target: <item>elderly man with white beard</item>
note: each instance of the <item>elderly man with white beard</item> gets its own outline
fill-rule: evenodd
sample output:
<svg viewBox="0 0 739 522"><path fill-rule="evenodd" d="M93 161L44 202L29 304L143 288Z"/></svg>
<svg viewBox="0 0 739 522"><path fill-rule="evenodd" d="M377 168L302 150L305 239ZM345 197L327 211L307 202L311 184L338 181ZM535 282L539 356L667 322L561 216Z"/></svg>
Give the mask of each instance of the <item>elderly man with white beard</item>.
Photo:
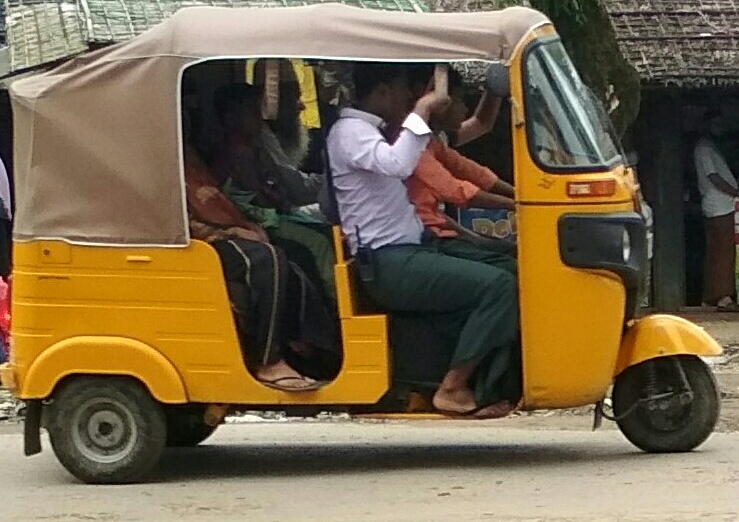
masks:
<svg viewBox="0 0 739 522"><path fill-rule="evenodd" d="M279 83L277 117L265 120L261 130L259 147L265 153L261 158L261 168L271 171L275 181L288 197L291 209L287 210L260 209L254 213L251 195L231 179L226 185L225 191L243 213L254 219L266 230L272 242L286 252L289 259L299 265L310 278L320 283L327 300L334 304L336 300L333 272L334 256L329 226L319 209L319 195L325 192L324 175L301 172L300 167L308 153L310 141L308 131L299 119L305 107L302 102L300 86L292 64L287 60L277 60ZM271 95L266 86L268 74L268 60L258 60L254 67L254 85L261 89L263 99ZM244 170L250 170L250 165L243 165Z"/></svg>

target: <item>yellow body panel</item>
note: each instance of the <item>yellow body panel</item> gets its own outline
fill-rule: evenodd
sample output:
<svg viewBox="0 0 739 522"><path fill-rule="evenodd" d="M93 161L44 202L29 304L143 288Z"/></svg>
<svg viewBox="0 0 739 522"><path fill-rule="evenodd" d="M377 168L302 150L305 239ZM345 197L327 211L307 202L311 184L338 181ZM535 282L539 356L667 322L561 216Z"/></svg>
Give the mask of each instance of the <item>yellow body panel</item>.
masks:
<svg viewBox="0 0 739 522"><path fill-rule="evenodd" d="M623 339L614 375L618 375L629 367L654 358L679 355L719 356L723 351L720 345L702 328L684 319L668 315L652 315L636 321L628 330Z"/></svg>
<svg viewBox="0 0 739 522"><path fill-rule="evenodd" d="M611 273L569 268L562 263L559 252L558 219L566 213L608 213L633 211L634 182L620 165L611 172L599 173L551 174L544 171L533 161L527 142L522 74L524 47L514 57L511 65L512 133L517 207L520 311L523 373L523 409L574 407L592 403L604 397L612 381L621 339L626 299L625 290L619 278ZM616 194L607 197L573 198L567 195L567 183L571 181L600 180L615 180ZM534 33L530 40L555 34L552 27L544 27Z"/></svg>
<svg viewBox="0 0 739 522"><path fill-rule="evenodd" d="M218 257L215 251L206 243L194 242L187 248L134 248L77 246L62 242L41 241L15 244L11 359L18 396L24 399L45 398L64 376L72 374L121 374L133 376L146 384L153 395L164 402L186 402L249 404L372 404L387 391L389 379L386 321L384 316L361 316L342 319L344 364L338 379L315 393L289 394L264 387L252 378L243 361Z"/></svg>
<svg viewBox="0 0 739 522"><path fill-rule="evenodd" d="M560 261L557 226L558 218L573 208L564 206L522 206L518 209L519 237L519 287L524 395L522 408L527 409L570 407L591 404L604 396L612 381L620 344L624 318L626 295L622 282L614 274L567 267ZM582 212L613 212L629 210L624 204L582 207Z"/></svg>

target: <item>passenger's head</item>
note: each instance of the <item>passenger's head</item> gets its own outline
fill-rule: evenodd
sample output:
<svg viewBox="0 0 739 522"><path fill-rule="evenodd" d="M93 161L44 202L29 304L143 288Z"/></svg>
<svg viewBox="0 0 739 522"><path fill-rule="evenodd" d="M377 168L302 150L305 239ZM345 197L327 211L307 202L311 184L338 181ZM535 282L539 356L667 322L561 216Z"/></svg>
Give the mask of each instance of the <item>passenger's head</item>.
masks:
<svg viewBox="0 0 739 522"><path fill-rule="evenodd" d="M354 66L353 77L357 107L381 117L390 125L399 125L408 113L412 97L409 89L405 66L398 64L374 63L360 63Z"/></svg>
<svg viewBox="0 0 739 522"><path fill-rule="evenodd" d="M219 122L229 134L237 135L245 139L251 140L257 137L261 129L262 124L260 98L258 89L244 83L235 83L220 87L215 94L215 112Z"/></svg>
<svg viewBox="0 0 739 522"><path fill-rule="evenodd" d="M301 91L299 82L292 63L285 59L277 60L279 67L279 100L278 111L276 120L268 122L269 127L273 130L286 152L295 149L307 148L307 131L302 124L300 117L305 108L301 98ZM260 59L254 65L254 85L258 87L263 97L267 59Z"/></svg>
<svg viewBox="0 0 739 522"><path fill-rule="evenodd" d="M465 101L464 83L461 75L456 69L448 68L448 93L452 101L442 114L432 116L431 125L438 131L453 131L458 129L467 117L469 110ZM414 64L408 66L408 79L413 96L412 105L425 94L431 85L435 69L435 64Z"/></svg>
<svg viewBox="0 0 739 522"><path fill-rule="evenodd" d="M279 75L280 116L289 117L296 119L305 108L301 100L301 91L299 82L292 63L286 59L278 59ZM273 60L263 59L255 61L254 70L254 85L258 87L262 90L265 83L266 66L268 62Z"/></svg>
<svg viewBox="0 0 739 522"><path fill-rule="evenodd" d="M414 102L423 96L427 91L430 86L431 79L433 78L436 64L424 63L418 64L411 64L407 66L407 72L408 80Z"/></svg>
<svg viewBox="0 0 739 522"><path fill-rule="evenodd" d="M461 74L457 71L453 69L449 69L448 76L448 86L451 102L445 112L438 116L436 124L439 126L440 130L451 131L457 130L468 117L469 109L465 101L465 94L464 83Z"/></svg>
<svg viewBox="0 0 739 522"><path fill-rule="evenodd" d="M703 119L702 128L703 132L715 138L721 138L726 134L727 126L720 110L716 109L708 109L704 115Z"/></svg>

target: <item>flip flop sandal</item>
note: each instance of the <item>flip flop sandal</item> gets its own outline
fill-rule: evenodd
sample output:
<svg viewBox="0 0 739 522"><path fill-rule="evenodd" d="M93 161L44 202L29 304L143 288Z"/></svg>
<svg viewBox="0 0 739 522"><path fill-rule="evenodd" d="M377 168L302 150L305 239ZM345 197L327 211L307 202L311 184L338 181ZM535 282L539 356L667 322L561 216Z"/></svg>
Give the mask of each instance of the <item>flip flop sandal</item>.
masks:
<svg viewBox="0 0 739 522"><path fill-rule="evenodd" d="M491 420L495 419L504 418L510 415L514 410L514 406L509 404L506 408L500 407L498 409L498 413L494 415L490 415L482 417L476 417L482 420ZM487 407L496 406L494 405L490 405Z"/></svg>
<svg viewBox="0 0 739 522"><path fill-rule="evenodd" d="M295 377L294 375L289 377L283 377L272 380L258 379L258 381L263 385L276 390L288 392L300 392L315 391L321 388L323 384L319 382L310 383L302 376ZM290 381L294 382L299 381L305 384L305 386L293 387L281 385L279 383L288 382Z"/></svg>
<svg viewBox="0 0 739 522"><path fill-rule="evenodd" d="M476 414L496 404L489 404L484 406L479 406L473 409L463 412L455 412L440 410L436 410L442 414L454 418L476 419L483 420L489 420L506 417L513 411L513 406L509 405L507 411L500 415L480 417L477 417Z"/></svg>
<svg viewBox="0 0 739 522"><path fill-rule="evenodd" d="M475 414L490 406L488 405L486 406L479 406L475 408L462 412L449 411L445 410L435 410L441 414L453 418L474 418Z"/></svg>

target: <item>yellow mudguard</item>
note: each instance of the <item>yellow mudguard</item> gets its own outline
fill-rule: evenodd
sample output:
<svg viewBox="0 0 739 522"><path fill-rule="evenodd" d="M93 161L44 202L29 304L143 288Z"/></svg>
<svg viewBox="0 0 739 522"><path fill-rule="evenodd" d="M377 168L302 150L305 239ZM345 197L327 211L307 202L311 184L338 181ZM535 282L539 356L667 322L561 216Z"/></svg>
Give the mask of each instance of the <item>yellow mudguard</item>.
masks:
<svg viewBox="0 0 739 522"><path fill-rule="evenodd" d="M188 398L180 376L170 362L156 350L136 340L124 338L86 336L67 339L45 350L32 364L21 386L19 396L23 399L44 399L50 396L57 383L69 375L115 375L132 377L144 384L155 399L163 403L179 404L188 402Z"/></svg>
<svg viewBox="0 0 739 522"><path fill-rule="evenodd" d="M638 320L628 329L623 337L615 371L616 376L629 367L633 366L650 359L678 355L717 356L723 352L722 347L702 328L684 319L668 315L653 315Z"/></svg>

